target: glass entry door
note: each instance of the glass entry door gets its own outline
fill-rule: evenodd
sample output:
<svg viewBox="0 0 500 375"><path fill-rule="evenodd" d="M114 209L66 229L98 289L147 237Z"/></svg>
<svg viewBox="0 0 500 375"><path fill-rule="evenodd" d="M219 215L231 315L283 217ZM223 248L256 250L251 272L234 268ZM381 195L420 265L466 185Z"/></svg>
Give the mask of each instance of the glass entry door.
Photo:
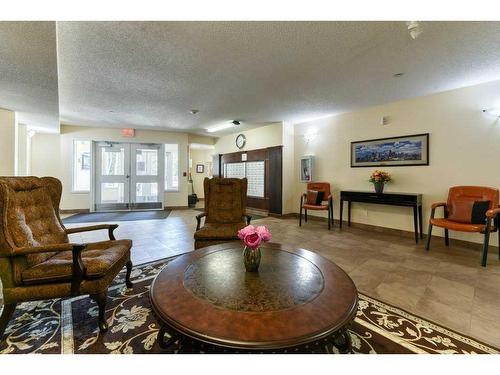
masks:
<svg viewBox="0 0 500 375"><path fill-rule="evenodd" d="M159 144L139 144L108 142L97 142L95 146L96 161L94 194L95 206L95 211L129 210L140 209L163 209L164 173L163 146Z"/></svg>
<svg viewBox="0 0 500 375"><path fill-rule="evenodd" d="M131 144L131 179L130 177L131 203L132 209L148 209L163 208L164 184L164 161L162 145L156 144Z"/></svg>

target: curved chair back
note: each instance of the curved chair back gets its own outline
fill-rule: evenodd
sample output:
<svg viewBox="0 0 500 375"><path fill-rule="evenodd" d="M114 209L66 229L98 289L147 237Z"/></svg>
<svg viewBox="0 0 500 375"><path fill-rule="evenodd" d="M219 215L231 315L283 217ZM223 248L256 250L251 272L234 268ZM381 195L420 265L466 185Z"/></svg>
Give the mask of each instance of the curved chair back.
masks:
<svg viewBox="0 0 500 375"><path fill-rule="evenodd" d="M312 183L307 183L307 190L323 191L324 195L324 200L327 200L327 197L331 194L330 189L330 183L326 182L310 182Z"/></svg>
<svg viewBox="0 0 500 375"><path fill-rule="evenodd" d="M229 178L204 178L204 185L206 221L208 223L223 223L227 224L232 223L241 223L243 217L246 213L247 191L247 179Z"/></svg>
<svg viewBox="0 0 500 375"><path fill-rule="evenodd" d="M456 186L450 188L447 202L448 216L451 220L459 221L465 223L470 222L470 212L475 202L483 202L488 201L489 203L488 209L498 208L499 202L499 190L494 188L478 186Z"/></svg>
<svg viewBox="0 0 500 375"><path fill-rule="evenodd" d="M60 180L50 177L0 177L0 216L1 220L0 231L0 255L14 255L17 248L29 246L37 246L66 243L69 241L58 214L62 188ZM27 257L29 264L36 264L50 257L53 253L44 253L42 254L32 254Z"/></svg>

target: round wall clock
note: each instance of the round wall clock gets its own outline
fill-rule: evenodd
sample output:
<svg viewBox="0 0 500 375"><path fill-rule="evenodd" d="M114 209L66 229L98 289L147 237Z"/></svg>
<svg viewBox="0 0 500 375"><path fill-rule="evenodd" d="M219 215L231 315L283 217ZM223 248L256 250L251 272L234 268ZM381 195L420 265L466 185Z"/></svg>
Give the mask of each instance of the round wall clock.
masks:
<svg viewBox="0 0 500 375"><path fill-rule="evenodd" d="M236 146L240 149L241 149L245 146L246 142L246 138L244 134L239 134L236 138Z"/></svg>

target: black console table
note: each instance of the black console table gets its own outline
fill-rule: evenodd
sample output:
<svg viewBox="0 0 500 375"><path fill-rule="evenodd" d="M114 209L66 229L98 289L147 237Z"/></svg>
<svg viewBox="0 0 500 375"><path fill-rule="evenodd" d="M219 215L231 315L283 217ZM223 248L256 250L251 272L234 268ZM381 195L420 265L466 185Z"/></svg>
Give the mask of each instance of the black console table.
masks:
<svg viewBox="0 0 500 375"><path fill-rule="evenodd" d="M340 191L340 228L342 228L343 206L344 201L348 201L348 226L350 226L351 212L351 203L356 202L380 204L389 205L411 207L413 208L415 241L418 243L419 235L418 235L420 227L420 238L423 239L422 208L422 194L414 193L391 193L393 192L378 194L371 191Z"/></svg>

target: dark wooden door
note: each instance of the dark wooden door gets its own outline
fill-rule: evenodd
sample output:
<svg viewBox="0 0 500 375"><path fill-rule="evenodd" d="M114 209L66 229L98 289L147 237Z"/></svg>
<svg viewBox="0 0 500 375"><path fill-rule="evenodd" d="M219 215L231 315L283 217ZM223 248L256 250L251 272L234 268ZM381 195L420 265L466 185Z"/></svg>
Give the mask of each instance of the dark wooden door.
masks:
<svg viewBox="0 0 500 375"><path fill-rule="evenodd" d="M269 172L269 177L267 180L268 187L269 209L270 214L282 215L282 146L268 148Z"/></svg>

